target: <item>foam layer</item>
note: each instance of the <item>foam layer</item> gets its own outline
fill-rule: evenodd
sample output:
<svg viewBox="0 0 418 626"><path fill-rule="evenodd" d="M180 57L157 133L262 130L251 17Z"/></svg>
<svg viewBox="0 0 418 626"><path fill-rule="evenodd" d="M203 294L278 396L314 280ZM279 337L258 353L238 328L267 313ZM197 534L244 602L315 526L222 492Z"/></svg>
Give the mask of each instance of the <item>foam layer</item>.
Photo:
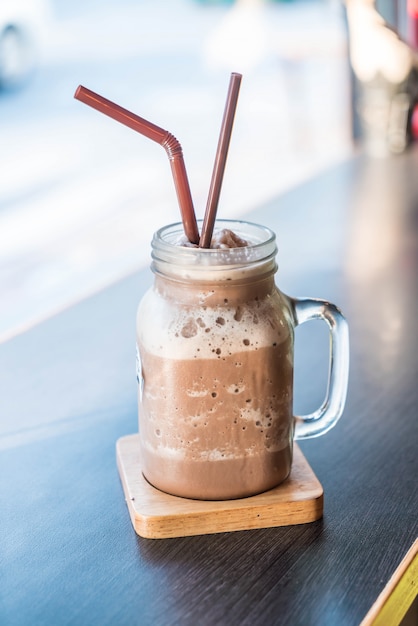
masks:
<svg viewBox="0 0 418 626"><path fill-rule="evenodd" d="M215 230L212 237L210 248L213 249L228 249L246 247L256 243L249 240L245 240L231 230L226 228L218 230ZM198 248L198 245L190 242L185 235L181 235L175 242L175 245L186 247Z"/></svg>
<svg viewBox="0 0 418 626"><path fill-rule="evenodd" d="M282 342L288 337L289 331L283 319L275 314L270 298L232 307L222 306L208 307L204 305L191 308L183 307L176 308L155 292L150 291L144 297L139 310L138 339L148 352L174 359L221 359L225 356L244 351L252 351ZM204 301L204 292L201 297Z"/></svg>

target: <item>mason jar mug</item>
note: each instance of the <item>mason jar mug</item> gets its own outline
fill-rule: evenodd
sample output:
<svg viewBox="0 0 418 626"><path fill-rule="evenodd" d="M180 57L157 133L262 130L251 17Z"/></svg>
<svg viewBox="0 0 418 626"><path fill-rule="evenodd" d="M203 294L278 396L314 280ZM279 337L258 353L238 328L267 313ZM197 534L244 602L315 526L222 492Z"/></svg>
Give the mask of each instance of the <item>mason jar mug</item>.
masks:
<svg viewBox="0 0 418 626"><path fill-rule="evenodd" d="M152 267L155 281L140 302L137 315L138 399L142 473L151 484L162 491L187 498L214 500L239 498L256 494L275 487L287 478L291 470L293 440L314 437L324 434L338 421L344 408L348 379L349 346L347 321L336 306L324 300L286 296L275 284L277 247L274 233L266 227L244 221L218 220L216 226L222 235L233 233L238 247L228 247L228 243L215 248L204 249L183 244L181 223L167 226L155 233L152 243ZM330 339L330 357L327 396L321 407L311 415L293 416L294 331L296 326L312 319L321 319L328 324Z"/></svg>

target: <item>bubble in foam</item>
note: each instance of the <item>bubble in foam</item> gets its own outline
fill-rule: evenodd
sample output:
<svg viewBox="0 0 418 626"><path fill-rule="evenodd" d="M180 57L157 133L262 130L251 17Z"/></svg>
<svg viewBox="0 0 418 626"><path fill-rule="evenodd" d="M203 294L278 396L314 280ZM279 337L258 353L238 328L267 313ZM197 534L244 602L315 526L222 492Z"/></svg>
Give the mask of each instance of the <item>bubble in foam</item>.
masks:
<svg viewBox="0 0 418 626"><path fill-rule="evenodd" d="M238 306L236 309L234 316L234 320L237 321L241 321L243 316L243 312L242 307Z"/></svg>
<svg viewBox="0 0 418 626"><path fill-rule="evenodd" d="M242 382L238 382L240 383L229 385L226 387L226 391L231 394L237 394L241 393L245 390L245 386Z"/></svg>
<svg viewBox="0 0 418 626"><path fill-rule="evenodd" d="M192 318L189 318L182 328L181 331L181 335L185 338L190 338L196 336L198 330L196 321Z"/></svg>

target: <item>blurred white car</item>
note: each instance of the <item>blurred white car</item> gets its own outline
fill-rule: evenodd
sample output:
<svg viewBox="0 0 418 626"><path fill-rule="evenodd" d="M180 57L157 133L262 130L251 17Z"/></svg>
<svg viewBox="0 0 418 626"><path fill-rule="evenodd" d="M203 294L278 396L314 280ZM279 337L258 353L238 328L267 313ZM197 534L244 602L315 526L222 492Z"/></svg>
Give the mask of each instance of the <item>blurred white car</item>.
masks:
<svg viewBox="0 0 418 626"><path fill-rule="evenodd" d="M0 0L0 90L6 90L22 85L38 62L41 49L47 29L50 13L50 8L47 0Z"/></svg>

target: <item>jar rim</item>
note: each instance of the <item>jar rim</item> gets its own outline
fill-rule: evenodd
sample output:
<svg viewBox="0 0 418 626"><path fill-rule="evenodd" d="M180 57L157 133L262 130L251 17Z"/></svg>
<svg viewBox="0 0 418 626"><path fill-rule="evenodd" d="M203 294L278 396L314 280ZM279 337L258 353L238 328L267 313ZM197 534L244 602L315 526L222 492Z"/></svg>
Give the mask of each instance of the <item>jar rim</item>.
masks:
<svg viewBox="0 0 418 626"><path fill-rule="evenodd" d="M268 227L244 220L218 219L215 225L215 231L229 229L243 239L250 242L248 246L232 248L201 248L193 246L179 245L184 232L182 222L173 223L162 227L154 233L152 244L152 257L154 261L173 264L179 266L227 267L252 265L275 257L277 250L275 233ZM197 222L201 230L201 223Z"/></svg>

